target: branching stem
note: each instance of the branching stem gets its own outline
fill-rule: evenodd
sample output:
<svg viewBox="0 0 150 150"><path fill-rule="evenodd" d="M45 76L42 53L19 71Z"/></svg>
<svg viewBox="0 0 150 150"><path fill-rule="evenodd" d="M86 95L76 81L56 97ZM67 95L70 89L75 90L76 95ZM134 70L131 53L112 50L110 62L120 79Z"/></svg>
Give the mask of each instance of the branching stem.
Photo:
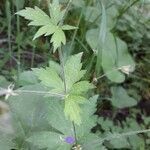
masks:
<svg viewBox="0 0 150 150"><path fill-rule="evenodd" d="M60 61L62 69L63 77L64 85L64 89L66 95L67 93L67 88L65 74L64 62L62 48L60 47L58 48ZM62 25L66 16L68 13L69 8L71 3L72 3L72 0L69 0L67 5L65 11L62 21L61 20L60 25ZM72 122L74 133L75 139L75 143L77 143L76 131L74 122Z"/></svg>

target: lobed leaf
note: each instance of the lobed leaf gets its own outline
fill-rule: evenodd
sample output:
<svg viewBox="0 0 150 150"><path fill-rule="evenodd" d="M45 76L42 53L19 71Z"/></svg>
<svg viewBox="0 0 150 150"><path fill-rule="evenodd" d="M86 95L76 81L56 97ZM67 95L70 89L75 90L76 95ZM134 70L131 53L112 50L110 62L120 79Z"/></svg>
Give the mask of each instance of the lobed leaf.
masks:
<svg viewBox="0 0 150 150"><path fill-rule="evenodd" d="M58 0L53 0L53 2L49 4L50 17L44 12L39 8L35 6L34 8L26 7L26 8L22 10L17 12L16 14L21 16L25 18L26 19L32 21L28 24L30 25L37 26L42 26L37 32L34 37L33 40L34 40L39 37L43 35L48 36L52 34L51 43L53 43L54 51L55 52L57 48L61 46L61 44L66 44L66 38L64 33L63 30L70 30L75 29L77 28L69 25L65 25L59 24L63 19L65 11L66 10L61 10L61 7Z"/></svg>
<svg viewBox="0 0 150 150"><path fill-rule="evenodd" d="M87 81L79 81L82 77L84 75L85 71L81 70L82 65L81 60L82 53L81 53L74 55L69 58L68 59L65 64L64 68L65 72L65 78L66 82L67 90L66 94L64 98L65 104L64 113L65 111L65 116L77 124L81 124L81 111L80 104L82 104L84 103L86 99L82 96L86 92L94 87L92 84ZM50 65L50 67L38 69L33 69L34 72L40 80L43 85L51 88L50 91L56 93L60 93L64 92L64 84L61 78L60 77L61 74L60 65L59 65L55 63L55 64L51 62Z"/></svg>
<svg viewBox="0 0 150 150"><path fill-rule="evenodd" d="M95 88L93 84L92 84L87 81L82 81L75 83L72 87L70 93L72 94L79 95L83 93L89 91L87 90Z"/></svg>
<svg viewBox="0 0 150 150"><path fill-rule="evenodd" d="M61 7L59 3L59 0L53 0L52 4L51 2L50 5L49 9L50 15L52 20L55 25L59 25L57 24L63 19L65 12L65 10L61 10Z"/></svg>
<svg viewBox="0 0 150 150"><path fill-rule="evenodd" d="M69 91L73 85L75 83L81 79L85 73L85 71L81 70L82 65L81 61L82 53L78 53L80 54L77 54L73 56L72 56L67 60L64 68L65 72L66 83L67 87L67 91Z"/></svg>
<svg viewBox="0 0 150 150"><path fill-rule="evenodd" d="M68 118L72 121L79 125L81 124L81 109L79 105L80 104L84 103L86 99L83 97L79 96L75 96L69 95L69 96L65 98L65 105L64 112L66 117Z"/></svg>
<svg viewBox="0 0 150 150"><path fill-rule="evenodd" d="M55 52L57 48L61 46L61 44L64 44L65 46L66 42L66 38L64 33L62 29L58 27L57 27L53 35L52 34L51 43L53 43L54 50L53 51Z"/></svg>
<svg viewBox="0 0 150 150"><path fill-rule="evenodd" d="M53 89L60 89L62 92L64 88L62 79L61 79L55 70L49 67L44 68L46 69L42 68L39 69L37 68L32 69L37 76L41 81L41 82L44 86L49 87Z"/></svg>
<svg viewBox="0 0 150 150"><path fill-rule="evenodd" d="M36 26L40 26L47 25L52 23L50 17L44 12L39 8L36 6L35 5L34 9L29 7L27 7L24 9L17 12L16 14L21 16L25 18L26 19L32 21L28 24L31 25Z"/></svg>
<svg viewBox="0 0 150 150"><path fill-rule="evenodd" d="M36 33L34 36L33 40L34 40L42 35L43 35L47 36L52 34L55 33L56 28L57 27L52 24L47 24L49 25L45 25L40 28Z"/></svg>

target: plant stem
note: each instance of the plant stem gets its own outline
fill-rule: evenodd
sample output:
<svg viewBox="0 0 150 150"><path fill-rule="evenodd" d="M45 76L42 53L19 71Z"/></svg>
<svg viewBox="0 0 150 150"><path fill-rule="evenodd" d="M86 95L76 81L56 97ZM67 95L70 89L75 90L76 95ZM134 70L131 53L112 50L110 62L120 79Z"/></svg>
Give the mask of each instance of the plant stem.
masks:
<svg viewBox="0 0 150 150"><path fill-rule="evenodd" d="M58 48L60 61L62 69L63 76L64 86L64 91L66 95L67 93L67 88L65 75L64 62L62 48L60 47ZM60 25L62 25L67 14L71 3L72 3L72 0L69 0L69 1L65 10L65 11L62 21L61 20ZM77 143L76 131L74 122L72 122L74 133L75 139L75 143Z"/></svg>
<svg viewBox="0 0 150 150"><path fill-rule="evenodd" d="M63 77L64 85L64 90L66 96L67 93L66 80L65 76L64 63L63 55L61 47L59 47L58 51L59 51L60 65L61 63ZM77 139L75 125L73 121L72 123L74 132L75 142L77 145Z"/></svg>
<svg viewBox="0 0 150 150"><path fill-rule="evenodd" d="M72 122L74 132L75 142L76 146L77 144L77 139L76 128L74 122Z"/></svg>
<svg viewBox="0 0 150 150"><path fill-rule="evenodd" d="M65 19L67 15L71 4L73 0L69 0L67 5L65 9L65 12L63 18L61 22L63 25L64 19Z"/></svg>
<svg viewBox="0 0 150 150"><path fill-rule="evenodd" d="M21 71L20 66L21 58L20 54L21 55L20 43L20 39L19 38L17 42L18 56L18 60L17 67L18 65L17 78L17 86L19 83L19 75ZM20 31L20 19L18 14L17 16L17 39L19 37ZM16 3L16 8L18 13L19 9L19 6L17 5L19 5L17 0Z"/></svg>
<svg viewBox="0 0 150 150"><path fill-rule="evenodd" d="M6 12L8 27L8 31L7 29L8 37L8 46L9 52L10 62L10 66L12 66L11 56L12 56L11 42L11 13L10 6L10 2L7 0L6 3Z"/></svg>
<svg viewBox="0 0 150 150"><path fill-rule="evenodd" d="M63 77L64 85L64 90L66 96L67 93L66 80L65 76L64 63L63 55L61 47L59 47L58 51L59 49L59 51L60 65L61 63ZM75 142L77 145L77 139L75 125L73 121L72 123L74 132Z"/></svg>
<svg viewBox="0 0 150 150"><path fill-rule="evenodd" d="M63 78L64 84L64 91L66 95L67 93L67 88L65 75L64 62L63 55L61 47L60 46L58 50L59 52L59 56L60 62L62 69Z"/></svg>

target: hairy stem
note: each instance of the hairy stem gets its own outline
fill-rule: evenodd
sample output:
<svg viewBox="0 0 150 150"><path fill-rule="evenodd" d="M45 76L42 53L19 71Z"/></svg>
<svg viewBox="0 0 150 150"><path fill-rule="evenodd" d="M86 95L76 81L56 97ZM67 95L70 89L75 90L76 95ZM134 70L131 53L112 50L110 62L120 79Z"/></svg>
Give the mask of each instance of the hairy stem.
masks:
<svg viewBox="0 0 150 150"><path fill-rule="evenodd" d="M62 68L62 72L64 84L64 91L66 95L67 93L67 88L65 75L64 62L63 55L61 47L59 47L58 52L59 50L59 55L60 63Z"/></svg>
<svg viewBox="0 0 150 150"><path fill-rule="evenodd" d="M64 62L62 49L60 46L58 50L59 52L59 57L62 69L63 76L64 86L64 91L66 95L67 93L67 88L65 75ZM68 13L69 8L72 2L72 0L69 0L67 5L65 11L62 21L61 20L60 25L62 25L64 21L64 20L66 17ZM74 122L72 122L74 133L75 139L75 143L77 143L76 131Z"/></svg>

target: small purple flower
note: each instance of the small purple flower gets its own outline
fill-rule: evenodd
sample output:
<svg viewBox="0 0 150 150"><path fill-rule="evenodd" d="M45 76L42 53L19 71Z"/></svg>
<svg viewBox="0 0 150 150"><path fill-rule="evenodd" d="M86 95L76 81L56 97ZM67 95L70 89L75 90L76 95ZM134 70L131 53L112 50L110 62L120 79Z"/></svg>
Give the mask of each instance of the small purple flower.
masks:
<svg viewBox="0 0 150 150"><path fill-rule="evenodd" d="M74 144L75 140L75 138L70 136L69 136L65 138L65 142L69 144Z"/></svg>

